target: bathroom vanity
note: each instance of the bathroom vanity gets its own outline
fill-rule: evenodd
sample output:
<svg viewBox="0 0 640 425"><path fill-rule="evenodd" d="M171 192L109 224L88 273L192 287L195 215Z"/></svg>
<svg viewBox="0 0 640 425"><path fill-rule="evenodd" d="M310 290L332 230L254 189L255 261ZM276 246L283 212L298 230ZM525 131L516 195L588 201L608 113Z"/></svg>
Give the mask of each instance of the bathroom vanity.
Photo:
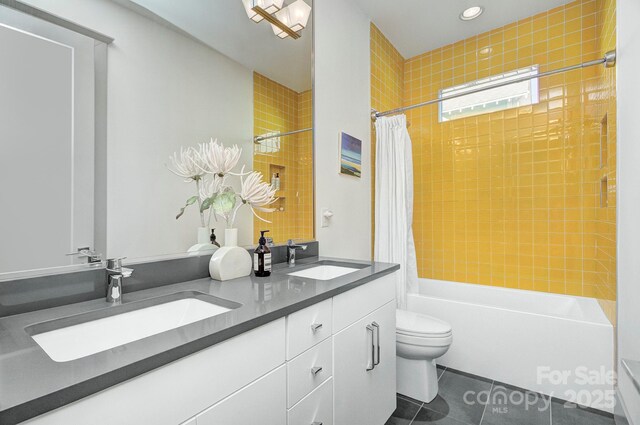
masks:
<svg viewBox="0 0 640 425"><path fill-rule="evenodd" d="M272 276L265 278L248 277L220 283L206 278L124 294L122 306L109 307L102 299L0 318L1 366L4 380L0 385L0 424L21 423L51 425L78 423L105 424L271 424L275 425L314 424L384 424L395 408L395 309L396 265L356 261L313 259L301 260L295 269L276 264ZM122 319L176 301L193 300L218 303L222 313L99 352L82 356L70 343L57 347L65 361L56 361L34 339L49 332L57 339L56 332L68 333L87 321ZM137 324L127 318L128 328L119 329L123 333L135 333ZM105 339L120 336L105 331ZM184 318L194 313L185 306Z"/></svg>

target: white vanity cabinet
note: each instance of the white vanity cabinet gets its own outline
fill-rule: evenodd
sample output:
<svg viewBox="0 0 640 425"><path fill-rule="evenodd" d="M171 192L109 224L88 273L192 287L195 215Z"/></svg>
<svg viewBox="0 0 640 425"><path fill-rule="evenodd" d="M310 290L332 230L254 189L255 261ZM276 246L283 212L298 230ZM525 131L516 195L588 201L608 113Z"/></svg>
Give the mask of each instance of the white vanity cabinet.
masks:
<svg viewBox="0 0 640 425"><path fill-rule="evenodd" d="M334 298L334 322L337 332L333 337L334 351L334 417L336 425L357 425L384 424L395 410L396 376L395 326L396 318L395 285L395 273L360 287Z"/></svg>
<svg viewBox="0 0 640 425"><path fill-rule="evenodd" d="M281 425L286 423L286 411L284 407L286 400L285 386L286 382L286 366L280 367L216 404L195 417L190 424L195 425L224 425L247 424Z"/></svg>
<svg viewBox="0 0 640 425"><path fill-rule="evenodd" d="M147 373L26 422L31 425L64 425L89 422L93 425L131 424L178 425L383 425L395 409L395 298L396 274L392 273L308 307Z"/></svg>

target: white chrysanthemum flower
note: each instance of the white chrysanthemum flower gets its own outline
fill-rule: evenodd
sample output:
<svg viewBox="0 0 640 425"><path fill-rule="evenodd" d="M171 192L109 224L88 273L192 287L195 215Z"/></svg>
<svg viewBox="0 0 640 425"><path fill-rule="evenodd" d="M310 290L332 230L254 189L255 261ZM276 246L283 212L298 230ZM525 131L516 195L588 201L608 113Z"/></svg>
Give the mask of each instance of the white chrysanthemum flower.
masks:
<svg viewBox="0 0 640 425"><path fill-rule="evenodd" d="M202 144L201 147L203 163L203 171L215 175L219 177L223 177L227 174L233 174L231 172L237 164L240 158L242 150L236 145L229 148L223 145L216 140L212 140L208 143Z"/></svg>
<svg viewBox="0 0 640 425"><path fill-rule="evenodd" d="M202 145L198 149L191 147L186 148L181 148L179 154L176 152L170 157L171 165L167 165L167 168L173 173L180 177L184 178L186 182L194 181L198 181L206 174L203 168L204 167Z"/></svg>
<svg viewBox="0 0 640 425"><path fill-rule="evenodd" d="M221 192L225 185L225 178L222 178L215 176L204 178L201 183L199 189L199 195L201 200L203 200L211 197L215 194Z"/></svg>
<svg viewBox="0 0 640 425"><path fill-rule="evenodd" d="M272 186L263 181L263 177L261 173L253 171L248 174L245 179L241 177L241 190L239 195L243 203L249 206L255 216L262 221L269 222L257 215L255 211L256 209L263 212L272 212L276 210L273 208L267 208L267 206L273 204L277 199L275 195L276 191Z"/></svg>

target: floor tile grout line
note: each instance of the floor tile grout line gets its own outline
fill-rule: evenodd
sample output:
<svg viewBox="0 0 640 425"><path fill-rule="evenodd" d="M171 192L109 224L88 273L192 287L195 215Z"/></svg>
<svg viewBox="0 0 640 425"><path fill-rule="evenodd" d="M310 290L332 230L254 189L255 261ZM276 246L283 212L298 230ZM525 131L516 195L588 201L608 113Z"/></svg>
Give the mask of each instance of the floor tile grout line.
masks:
<svg viewBox="0 0 640 425"><path fill-rule="evenodd" d="M410 425L412 425L415 419L420 412L424 406L425 403L422 403L411 420L409 424Z"/></svg>
<svg viewBox="0 0 640 425"><path fill-rule="evenodd" d="M409 397L407 396L399 395L399 393L397 393L397 398L399 398L403 400L413 404L417 406L422 406L424 403L418 400L414 399L409 399Z"/></svg>
<svg viewBox="0 0 640 425"><path fill-rule="evenodd" d="M478 425L482 425L483 420L486 412L487 407L491 398L491 396L495 380L492 380L491 382L491 386L488 394L489 394L484 407L482 415L480 421Z"/></svg>
<svg viewBox="0 0 640 425"><path fill-rule="evenodd" d="M419 408L416 413L411 420L409 424L410 425L412 425L415 419L423 408L425 408L426 403L423 402L419 407ZM444 367L442 368L442 372L437 378L438 382L441 379L447 369L448 368ZM407 401L411 402L412 401L407 400ZM418 404L414 403L412 403L416 405Z"/></svg>
<svg viewBox="0 0 640 425"><path fill-rule="evenodd" d="M439 381L442 377L444 374L444 373L447 369L447 367L443 367L442 373L439 375L437 379L438 381L439 383Z"/></svg>

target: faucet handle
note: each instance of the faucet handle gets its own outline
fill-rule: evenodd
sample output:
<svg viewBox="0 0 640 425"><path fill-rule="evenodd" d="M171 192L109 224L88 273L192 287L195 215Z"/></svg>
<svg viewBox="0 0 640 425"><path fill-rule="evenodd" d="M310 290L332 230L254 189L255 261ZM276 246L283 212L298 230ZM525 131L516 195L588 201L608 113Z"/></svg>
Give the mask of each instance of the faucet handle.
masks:
<svg viewBox="0 0 640 425"><path fill-rule="evenodd" d="M128 257L119 257L115 258L107 259L107 263L106 268L109 270L118 271L122 270L122 260L126 259Z"/></svg>
<svg viewBox="0 0 640 425"><path fill-rule="evenodd" d="M100 263L102 260L102 254L98 253L93 250L89 248L80 248L75 252L67 253L66 256L71 256L86 257L89 264Z"/></svg>
<svg viewBox="0 0 640 425"><path fill-rule="evenodd" d="M291 249L300 249L305 250L307 249L307 245L300 245L296 243L295 243L293 239L289 239L287 242L287 246Z"/></svg>

